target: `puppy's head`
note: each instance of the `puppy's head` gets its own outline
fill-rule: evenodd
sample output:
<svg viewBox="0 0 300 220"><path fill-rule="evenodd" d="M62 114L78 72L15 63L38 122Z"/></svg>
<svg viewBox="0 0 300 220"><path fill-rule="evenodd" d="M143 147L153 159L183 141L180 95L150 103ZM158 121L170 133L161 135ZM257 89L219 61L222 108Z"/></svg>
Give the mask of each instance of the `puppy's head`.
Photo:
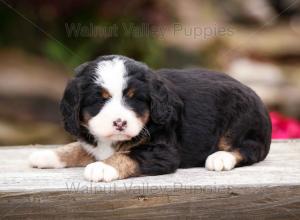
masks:
<svg viewBox="0 0 300 220"><path fill-rule="evenodd" d="M95 140L120 141L126 141L138 136L146 125L151 122L158 124L164 124L169 121L173 110L169 92L162 81L144 64L122 56L103 56L93 61L85 63L75 69L76 77L68 83L61 104L61 110L64 120L66 130L72 134L80 138L87 138L92 136Z"/></svg>

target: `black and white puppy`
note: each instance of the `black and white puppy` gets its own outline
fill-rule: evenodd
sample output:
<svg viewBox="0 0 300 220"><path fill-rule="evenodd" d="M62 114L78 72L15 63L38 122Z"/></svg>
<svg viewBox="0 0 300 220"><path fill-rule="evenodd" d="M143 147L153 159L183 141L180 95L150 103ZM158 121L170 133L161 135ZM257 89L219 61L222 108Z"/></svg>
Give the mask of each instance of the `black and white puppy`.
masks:
<svg viewBox="0 0 300 220"><path fill-rule="evenodd" d="M165 69L155 71L149 68L144 64L123 56L112 55L99 57L95 60L83 64L75 70L76 76L67 85L61 104L61 111L64 119L65 129L77 138L78 142L73 143L54 150L46 150L33 153L30 157L30 163L33 167L44 168L57 168L79 166L86 166L84 173L86 179L92 181L110 181L134 176L167 174L174 172L178 168L203 167L212 171L221 171L230 170L237 166L251 165L264 159L268 153L271 141L271 125L268 112L259 97L249 88L225 74L199 69L187 70Z"/></svg>

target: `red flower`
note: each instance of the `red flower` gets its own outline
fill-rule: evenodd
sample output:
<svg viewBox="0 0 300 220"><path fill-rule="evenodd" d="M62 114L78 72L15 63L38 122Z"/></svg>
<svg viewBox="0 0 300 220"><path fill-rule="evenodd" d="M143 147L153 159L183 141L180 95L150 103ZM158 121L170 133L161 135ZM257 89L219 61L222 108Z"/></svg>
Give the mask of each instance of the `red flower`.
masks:
<svg viewBox="0 0 300 220"><path fill-rule="evenodd" d="M283 139L296 138L300 138L300 122L295 119L286 117L277 112L271 112L270 114L273 128L272 137L274 139Z"/></svg>

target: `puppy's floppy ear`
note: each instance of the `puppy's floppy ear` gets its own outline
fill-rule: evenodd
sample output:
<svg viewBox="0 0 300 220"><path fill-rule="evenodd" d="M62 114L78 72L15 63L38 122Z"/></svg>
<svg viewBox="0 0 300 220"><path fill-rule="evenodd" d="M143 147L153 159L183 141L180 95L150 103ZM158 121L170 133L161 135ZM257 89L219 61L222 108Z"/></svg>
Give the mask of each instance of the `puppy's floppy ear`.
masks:
<svg viewBox="0 0 300 220"><path fill-rule="evenodd" d="M83 72L83 71L90 63L91 62L86 62L78 66L74 69L75 74L78 75Z"/></svg>
<svg viewBox="0 0 300 220"><path fill-rule="evenodd" d="M80 120L79 116L80 112L80 104L81 100L80 91L79 81L77 77L69 81L66 87L64 92L63 97L60 103L60 110L63 117L64 126L65 130L75 136L78 136L80 131ZM78 77L83 73L85 69L90 63L91 62L85 62L74 69L75 75Z"/></svg>
<svg viewBox="0 0 300 220"><path fill-rule="evenodd" d="M65 129L70 133L75 136L78 136L80 131L80 121L79 117L80 107L80 100L81 100L80 96L80 92L79 83L77 78L75 78L68 82L67 86L64 92L63 97L60 103L60 110L63 117L64 125Z"/></svg>
<svg viewBox="0 0 300 220"><path fill-rule="evenodd" d="M169 88L167 84L160 79L156 77L150 81L150 97L151 101L150 106L150 116L153 122L160 125L164 125L172 121L176 121L178 119L178 115L180 111L181 105L182 104L178 96Z"/></svg>

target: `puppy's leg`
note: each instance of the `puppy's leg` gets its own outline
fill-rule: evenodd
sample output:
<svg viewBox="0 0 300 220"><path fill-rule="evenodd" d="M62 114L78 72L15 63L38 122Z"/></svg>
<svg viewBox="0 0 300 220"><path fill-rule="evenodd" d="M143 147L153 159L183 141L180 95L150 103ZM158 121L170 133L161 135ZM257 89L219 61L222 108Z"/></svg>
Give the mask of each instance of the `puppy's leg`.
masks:
<svg viewBox="0 0 300 220"><path fill-rule="evenodd" d="M234 151L239 153L241 157L241 159L238 165L240 166L244 166L249 165L256 163L265 159L268 153L270 148L270 144L268 143L262 143L255 140L245 140L238 146L240 147L235 148Z"/></svg>
<svg viewBox="0 0 300 220"><path fill-rule="evenodd" d="M29 158L29 162L30 166L38 168L52 168L75 167L79 167L84 166L95 161L93 157L86 152L81 146L79 142L75 142L63 146L56 149L50 150L51 149L37 151L32 153Z"/></svg>
<svg viewBox="0 0 300 220"><path fill-rule="evenodd" d="M241 159L239 154L236 152L231 152L232 148L230 139L228 137L224 136L219 139L218 146L217 146L219 151L216 152L208 156L206 160L205 165L206 169L213 171L227 171L233 169L238 163Z"/></svg>
<svg viewBox="0 0 300 220"><path fill-rule="evenodd" d="M218 151L208 156L206 160L205 165L206 169L213 171L227 171L233 169L242 159L242 157L240 153L236 151L234 152L222 151Z"/></svg>
<svg viewBox="0 0 300 220"><path fill-rule="evenodd" d="M95 162L90 164L86 167L84 172L84 176L87 180L96 182L103 181L107 182L110 181L118 179L122 179L127 178L133 176L138 176L139 174L139 167L138 163L129 156L128 153L115 153L115 154L105 160L101 162Z"/></svg>
<svg viewBox="0 0 300 220"><path fill-rule="evenodd" d="M237 145L239 147L232 147L228 145L223 144L218 146L220 151L214 153L207 157L205 165L206 169L214 171L225 171L230 170L237 166L241 166L250 165L254 163L258 162L264 159L268 153L269 149L268 145L263 144L253 140L247 140Z"/></svg>
<svg viewBox="0 0 300 220"><path fill-rule="evenodd" d="M117 179L123 179L125 178L143 175L157 175L171 173L175 171L178 167L180 162L178 154L175 148L160 144L155 145L144 145L133 148L130 152L126 153L117 153L102 162L96 162L88 165L85 169L84 175L87 180L98 182L99 181L111 181Z"/></svg>

